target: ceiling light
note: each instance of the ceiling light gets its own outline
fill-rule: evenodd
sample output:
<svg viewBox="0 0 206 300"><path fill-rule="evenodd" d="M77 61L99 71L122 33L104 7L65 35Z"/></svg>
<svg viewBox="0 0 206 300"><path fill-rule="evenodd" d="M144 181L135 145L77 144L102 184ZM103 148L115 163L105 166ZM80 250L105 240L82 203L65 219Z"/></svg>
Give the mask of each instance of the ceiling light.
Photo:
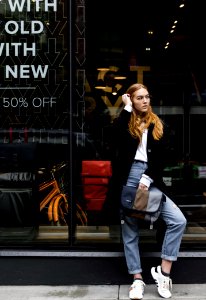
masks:
<svg viewBox="0 0 206 300"><path fill-rule="evenodd" d="M110 69L105 67L104 69L103 67L101 68L101 67L96 69L99 71L103 71L103 72L111 70Z"/></svg>
<svg viewBox="0 0 206 300"><path fill-rule="evenodd" d="M118 80L124 80L128 77L124 76L118 75L113 77L115 78L113 79Z"/></svg>

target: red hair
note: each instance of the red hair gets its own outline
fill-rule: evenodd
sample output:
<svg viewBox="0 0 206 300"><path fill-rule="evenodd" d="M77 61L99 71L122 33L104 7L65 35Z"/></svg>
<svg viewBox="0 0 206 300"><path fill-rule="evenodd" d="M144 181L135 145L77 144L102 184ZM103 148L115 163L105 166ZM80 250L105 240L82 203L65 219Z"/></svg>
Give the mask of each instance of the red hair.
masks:
<svg viewBox="0 0 206 300"><path fill-rule="evenodd" d="M147 113L139 114L137 110L133 109L129 123L129 131L132 136L141 140L142 134L142 130L140 125L141 125L143 121L145 124L144 129L149 127L150 124L154 124L154 128L152 132L152 134L155 140L159 140L162 137L163 133L163 123L161 119L152 111L152 108L150 104L148 111L146 112ZM126 93L130 95L132 102L133 95L136 91L142 88L147 90L148 92L148 88L145 85L138 83L132 85L127 89Z"/></svg>

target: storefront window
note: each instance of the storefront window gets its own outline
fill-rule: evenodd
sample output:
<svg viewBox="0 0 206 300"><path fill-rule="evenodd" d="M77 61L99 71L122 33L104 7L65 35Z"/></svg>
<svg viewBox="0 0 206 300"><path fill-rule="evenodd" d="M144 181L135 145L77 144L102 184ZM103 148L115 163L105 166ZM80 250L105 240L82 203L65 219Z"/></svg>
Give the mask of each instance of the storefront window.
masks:
<svg viewBox="0 0 206 300"><path fill-rule="evenodd" d="M1 0L0 5L0 104L0 183L1 187L0 212L0 243L10 245L34 243L40 244L50 242L55 243L64 242L68 243L68 225L70 205L68 198L69 176L69 123L68 84L69 80L68 61L69 40L68 39L69 25L67 13L67 2L54 0L50 1L17 1Z"/></svg>
<svg viewBox="0 0 206 300"><path fill-rule="evenodd" d="M164 180L174 200L184 213L188 221L182 245L187 250L205 246L206 161L205 157L206 147L202 137L206 112L205 105L205 78L206 74L205 47L202 43L205 26L204 8L195 1L140 1L136 7L133 1L126 2L112 1L68 1L50 0L40 1L0 0L0 162L0 245L6 246L65 247L69 249L122 249L121 233L119 219L113 212L117 209L115 203L108 203L106 197L112 172L112 161L113 121L122 108L121 96L132 83L142 82L151 90L153 110L172 128L171 145L174 150L174 164L169 159L164 171ZM143 224L141 230L141 243L146 248L156 244L158 231L149 229L147 224Z"/></svg>
<svg viewBox="0 0 206 300"><path fill-rule="evenodd" d="M175 202L180 206L188 220L188 224L183 240L182 246L188 250L192 247L204 246L205 235L204 224L205 196L205 147L199 132L204 127L205 111L205 79L205 62L204 47L201 42L205 26L202 8L193 1L184 1L180 3L170 3L163 1L140 1L135 9L133 2L121 3L117 1L100 3L95 1L87 1L85 5L85 34L86 52L84 65L85 69L85 92L77 106L82 108L81 113L73 117L73 122L77 127L82 121L81 134L85 136L82 144L78 143L82 192L88 219L86 233L81 235L79 242L84 241L90 245L99 235L99 243L103 242L101 237L105 236L104 242L121 242L121 236L118 224L108 225L109 220L104 214L107 204L103 198L101 193L105 186L98 183L102 180L97 174L89 174L93 172L92 162L111 161L112 157L110 146L112 138L112 124L115 117L122 108L121 96L132 83L141 82L148 86L152 92L152 104L156 113L172 128L171 145L174 149L175 163L171 164L169 157L164 172L164 180ZM156 241L156 233L149 231L145 225L142 229L142 242L145 246ZM90 162L88 169L88 178L84 175L85 161Z"/></svg>

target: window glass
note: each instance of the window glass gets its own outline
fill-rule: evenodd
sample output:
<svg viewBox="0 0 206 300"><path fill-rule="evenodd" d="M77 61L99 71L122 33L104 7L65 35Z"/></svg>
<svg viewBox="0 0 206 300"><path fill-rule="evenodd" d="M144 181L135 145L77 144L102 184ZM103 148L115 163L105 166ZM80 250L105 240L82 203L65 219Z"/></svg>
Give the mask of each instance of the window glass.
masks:
<svg viewBox="0 0 206 300"><path fill-rule="evenodd" d="M122 2L114 0L76 2L68 1L14 1L0 0L0 7L0 158L1 162L0 167L0 245L27 245L59 247L74 247L84 249L120 249L122 245L117 203L107 201L106 197L112 173L112 163L113 121L122 108L121 96L132 83L141 82L148 86L154 111L171 127L171 147L174 148L175 163L171 163L169 156L164 171L164 180L175 202L180 206L188 220L182 246L189 250L199 247L205 247L205 188L206 174L205 145L203 137L205 114L205 67L206 67L204 38L205 20L203 4L193 0L177 3L173 1L153 0L140 1L137 6L133 1ZM144 247L150 249L151 243L155 247L157 238L162 239L162 232L148 230L147 224L141 224L141 242Z"/></svg>
<svg viewBox="0 0 206 300"><path fill-rule="evenodd" d="M0 132L0 184L1 188L0 211L0 243L4 245L21 244L26 245L30 243L43 244L48 242L57 243L68 243L68 230L70 205L69 200L69 138L69 115L68 82L69 76L67 56L69 45L68 35L69 29L67 1L14 1L0 0L0 6Z"/></svg>
<svg viewBox="0 0 206 300"><path fill-rule="evenodd" d="M85 70L85 93L77 106L82 108L81 112L73 118L74 126L78 126L80 118L83 125L81 132L85 138L83 144L78 143L80 165L80 186L82 183L82 196L88 219L86 233L81 235L79 242L84 242L89 244L93 242L102 242L102 237L105 236L104 242L121 242L120 231L116 220L107 225L110 221L104 213L108 203L97 198L91 194L96 192L100 198L101 190L93 181L101 179L97 176L91 180L84 175L84 166L85 160L91 162L112 161L111 142L114 137L112 133L112 126L114 118L122 108L121 96L132 83L141 82L149 87L152 97L151 101L154 109L172 129L171 146L174 150L176 162L172 164L169 157L164 172L164 180L174 200L182 209L188 220L188 224L182 243L190 249L198 244L204 246L205 235L204 231L205 183L205 150L200 133L201 128L204 128L205 84L205 47L202 43L205 27L203 7L194 1L185 1L181 3L160 1L146 1L138 2L138 6L134 6L133 2L106 1L102 4L96 1L87 1L85 5L85 40L86 50L84 66ZM155 232L148 231L145 224L142 229L142 242L145 247L156 240ZM108 235L104 235L106 228ZM92 234L87 237L88 231ZM91 165L88 170L92 171Z"/></svg>

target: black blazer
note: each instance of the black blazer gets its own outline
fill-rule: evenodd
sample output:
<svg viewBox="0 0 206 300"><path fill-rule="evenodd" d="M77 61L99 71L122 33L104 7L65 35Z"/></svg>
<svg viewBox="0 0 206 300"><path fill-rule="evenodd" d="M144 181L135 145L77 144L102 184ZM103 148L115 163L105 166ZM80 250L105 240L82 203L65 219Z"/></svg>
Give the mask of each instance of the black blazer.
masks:
<svg viewBox="0 0 206 300"><path fill-rule="evenodd" d="M136 152L138 145L140 141L136 139L131 136L128 130L128 125L131 115L131 113L123 109L118 118L114 120L113 127L112 161L112 176L109 183L109 187L105 203L104 210L107 211L107 218L111 221L115 221L116 223L119 214L118 207L120 207L120 199L122 187L126 183ZM147 145L148 167L145 174L149 176L154 180L153 184L164 192L166 192L166 187L164 183L162 178L163 172L164 167L168 157L171 157L170 150L168 146L168 133L166 125L163 136L159 141L153 139L152 132L154 126L152 123L148 129Z"/></svg>

